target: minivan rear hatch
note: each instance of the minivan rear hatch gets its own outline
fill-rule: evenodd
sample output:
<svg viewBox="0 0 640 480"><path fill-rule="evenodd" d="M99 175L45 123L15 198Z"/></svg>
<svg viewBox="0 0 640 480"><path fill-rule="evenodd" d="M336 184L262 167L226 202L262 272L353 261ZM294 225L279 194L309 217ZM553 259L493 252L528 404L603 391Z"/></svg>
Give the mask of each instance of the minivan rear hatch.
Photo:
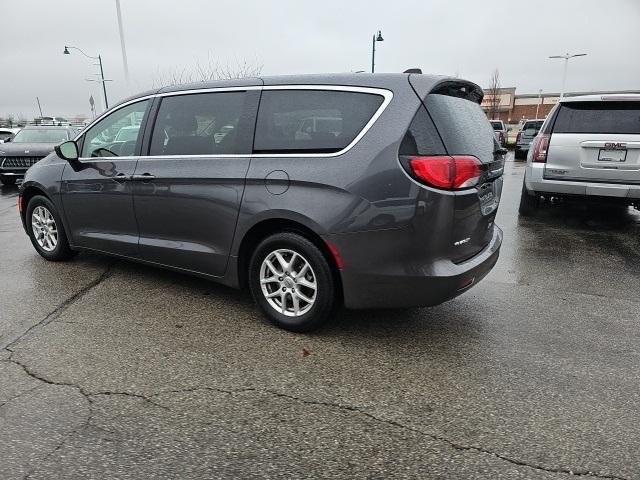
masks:
<svg viewBox="0 0 640 480"><path fill-rule="evenodd" d="M544 173L544 177L548 179L630 184L640 184L640 101L569 101L561 104L552 130Z"/></svg>
<svg viewBox="0 0 640 480"><path fill-rule="evenodd" d="M456 263L464 261L479 253L491 241L494 231L494 221L500 198L502 187L502 176L504 165L504 153L495 139L493 129L479 105L482 98L482 90L472 83L459 81L447 81L438 85L423 98L423 104L432 120L441 139L447 155L454 157L461 156L473 156L481 162L483 174L479 183L471 188L447 192L454 196L449 256Z"/></svg>

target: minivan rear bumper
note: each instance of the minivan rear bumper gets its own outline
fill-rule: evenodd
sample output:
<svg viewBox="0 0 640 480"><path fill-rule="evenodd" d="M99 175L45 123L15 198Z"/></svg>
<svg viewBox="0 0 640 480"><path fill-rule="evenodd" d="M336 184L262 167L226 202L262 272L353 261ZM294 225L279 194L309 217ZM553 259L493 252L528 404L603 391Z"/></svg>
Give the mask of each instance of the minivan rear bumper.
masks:
<svg viewBox="0 0 640 480"><path fill-rule="evenodd" d="M404 262L389 268L381 267L380 271L376 271L376 258L371 258L368 267L349 266L349 251L366 241L367 232L344 235L339 238L333 236L330 240L341 253L345 266L341 273L345 307L353 309L378 308L400 308L436 305L455 297L469 289L487 275L497 261L503 236L501 229L494 225L493 236L485 248L470 259L457 264L448 259L438 259L426 264ZM387 243L388 248L394 248L394 243ZM360 237L356 240L353 235Z"/></svg>

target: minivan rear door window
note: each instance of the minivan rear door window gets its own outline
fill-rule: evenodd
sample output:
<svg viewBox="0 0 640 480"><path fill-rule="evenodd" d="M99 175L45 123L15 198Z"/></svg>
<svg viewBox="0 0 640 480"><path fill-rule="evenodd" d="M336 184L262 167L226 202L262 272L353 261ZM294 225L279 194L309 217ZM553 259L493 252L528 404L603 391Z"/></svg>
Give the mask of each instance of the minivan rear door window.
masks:
<svg viewBox="0 0 640 480"><path fill-rule="evenodd" d="M494 138L494 134L484 112L477 103L461 98L437 94L429 94L425 100L425 104L434 121L447 150L450 155L472 155L476 157L483 163L490 163L494 161L494 152L496 148Z"/></svg>
<svg viewBox="0 0 640 480"><path fill-rule="evenodd" d="M262 94L257 121L254 145L254 153L328 153L337 152L347 147L359 134L380 107L385 98L380 95L367 93L327 90L265 90Z"/></svg>

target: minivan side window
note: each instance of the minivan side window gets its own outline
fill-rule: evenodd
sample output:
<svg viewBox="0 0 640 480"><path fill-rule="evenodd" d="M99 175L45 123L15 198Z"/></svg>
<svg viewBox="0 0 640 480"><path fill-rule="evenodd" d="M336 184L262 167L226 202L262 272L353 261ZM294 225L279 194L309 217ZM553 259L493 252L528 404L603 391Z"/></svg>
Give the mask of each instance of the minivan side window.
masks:
<svg viewBox="0 0 640 480"><path fill-rule="evenodd" d="M120 108L99 121L85 133L82 146L81 157L101 157L130 156L135 155L137 146L142 137L140 127L150 100L144 100Z"/></svg>
<svg viewBox="0 0 640 480"><path fill-rule="evenodd" d="M149 156L193 155L251 154L251 136L246 134L249 123L242 117L246 102L249 97L246 91L231 91L229 92L215 92L169 96L163 98L156 118L150 145Z"/></svg>
<svg viewBox="0 0 640 480"><path fill-rule="evenodd" d="M328 90L264 90L261 98L256 127L254 146L254 153L328 153L340 151L349 145L363 129L381 105L384 99L381 95L366 93Z"/></svg>
<svg viewBox="0 0 640 480"><path fill-rule="evenodd" d="M613 133L622 134L640 134L640 103L627 101L621 102L604 101L602 102L566 102L561 104L553 129L553 133L574 133L609 134Z"/></svg>

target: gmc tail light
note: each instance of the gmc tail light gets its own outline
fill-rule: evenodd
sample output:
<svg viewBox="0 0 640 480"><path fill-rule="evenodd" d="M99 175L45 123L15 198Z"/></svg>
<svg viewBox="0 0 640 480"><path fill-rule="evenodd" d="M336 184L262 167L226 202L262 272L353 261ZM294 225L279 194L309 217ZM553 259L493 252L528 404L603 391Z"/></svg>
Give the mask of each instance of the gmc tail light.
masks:
<svg viewBox="0 0 640 480"><path fill-rule="evenodd" d="M482 175L482 164L479 159L473 156L433 156L431 157L415 157L410 159L409 165L415 178L428 185L433 187L451 190L456 190L468 188L477 185Z"/></svg>
<svg viewBox="0 0 640 480"><path fill-rule="evenodd" d="M516 143L518 143L521 139L522 133L521 131L517 133L516 139Z"/></svg>
<svg viewBox="0 0 640 480"><path fill-rule="evenodd" d="M533 162L546 163L547 159L547 152L549 144L550 136L549 134L544 134L537 137L534 151L533 156Z"/></svg>
<svg viewBox="0 0 640 480"><path fill-rule="evenodd" d="M499 138L501 143L504 143L505 142L505 138L503 132L499 132Z"/></svg>

